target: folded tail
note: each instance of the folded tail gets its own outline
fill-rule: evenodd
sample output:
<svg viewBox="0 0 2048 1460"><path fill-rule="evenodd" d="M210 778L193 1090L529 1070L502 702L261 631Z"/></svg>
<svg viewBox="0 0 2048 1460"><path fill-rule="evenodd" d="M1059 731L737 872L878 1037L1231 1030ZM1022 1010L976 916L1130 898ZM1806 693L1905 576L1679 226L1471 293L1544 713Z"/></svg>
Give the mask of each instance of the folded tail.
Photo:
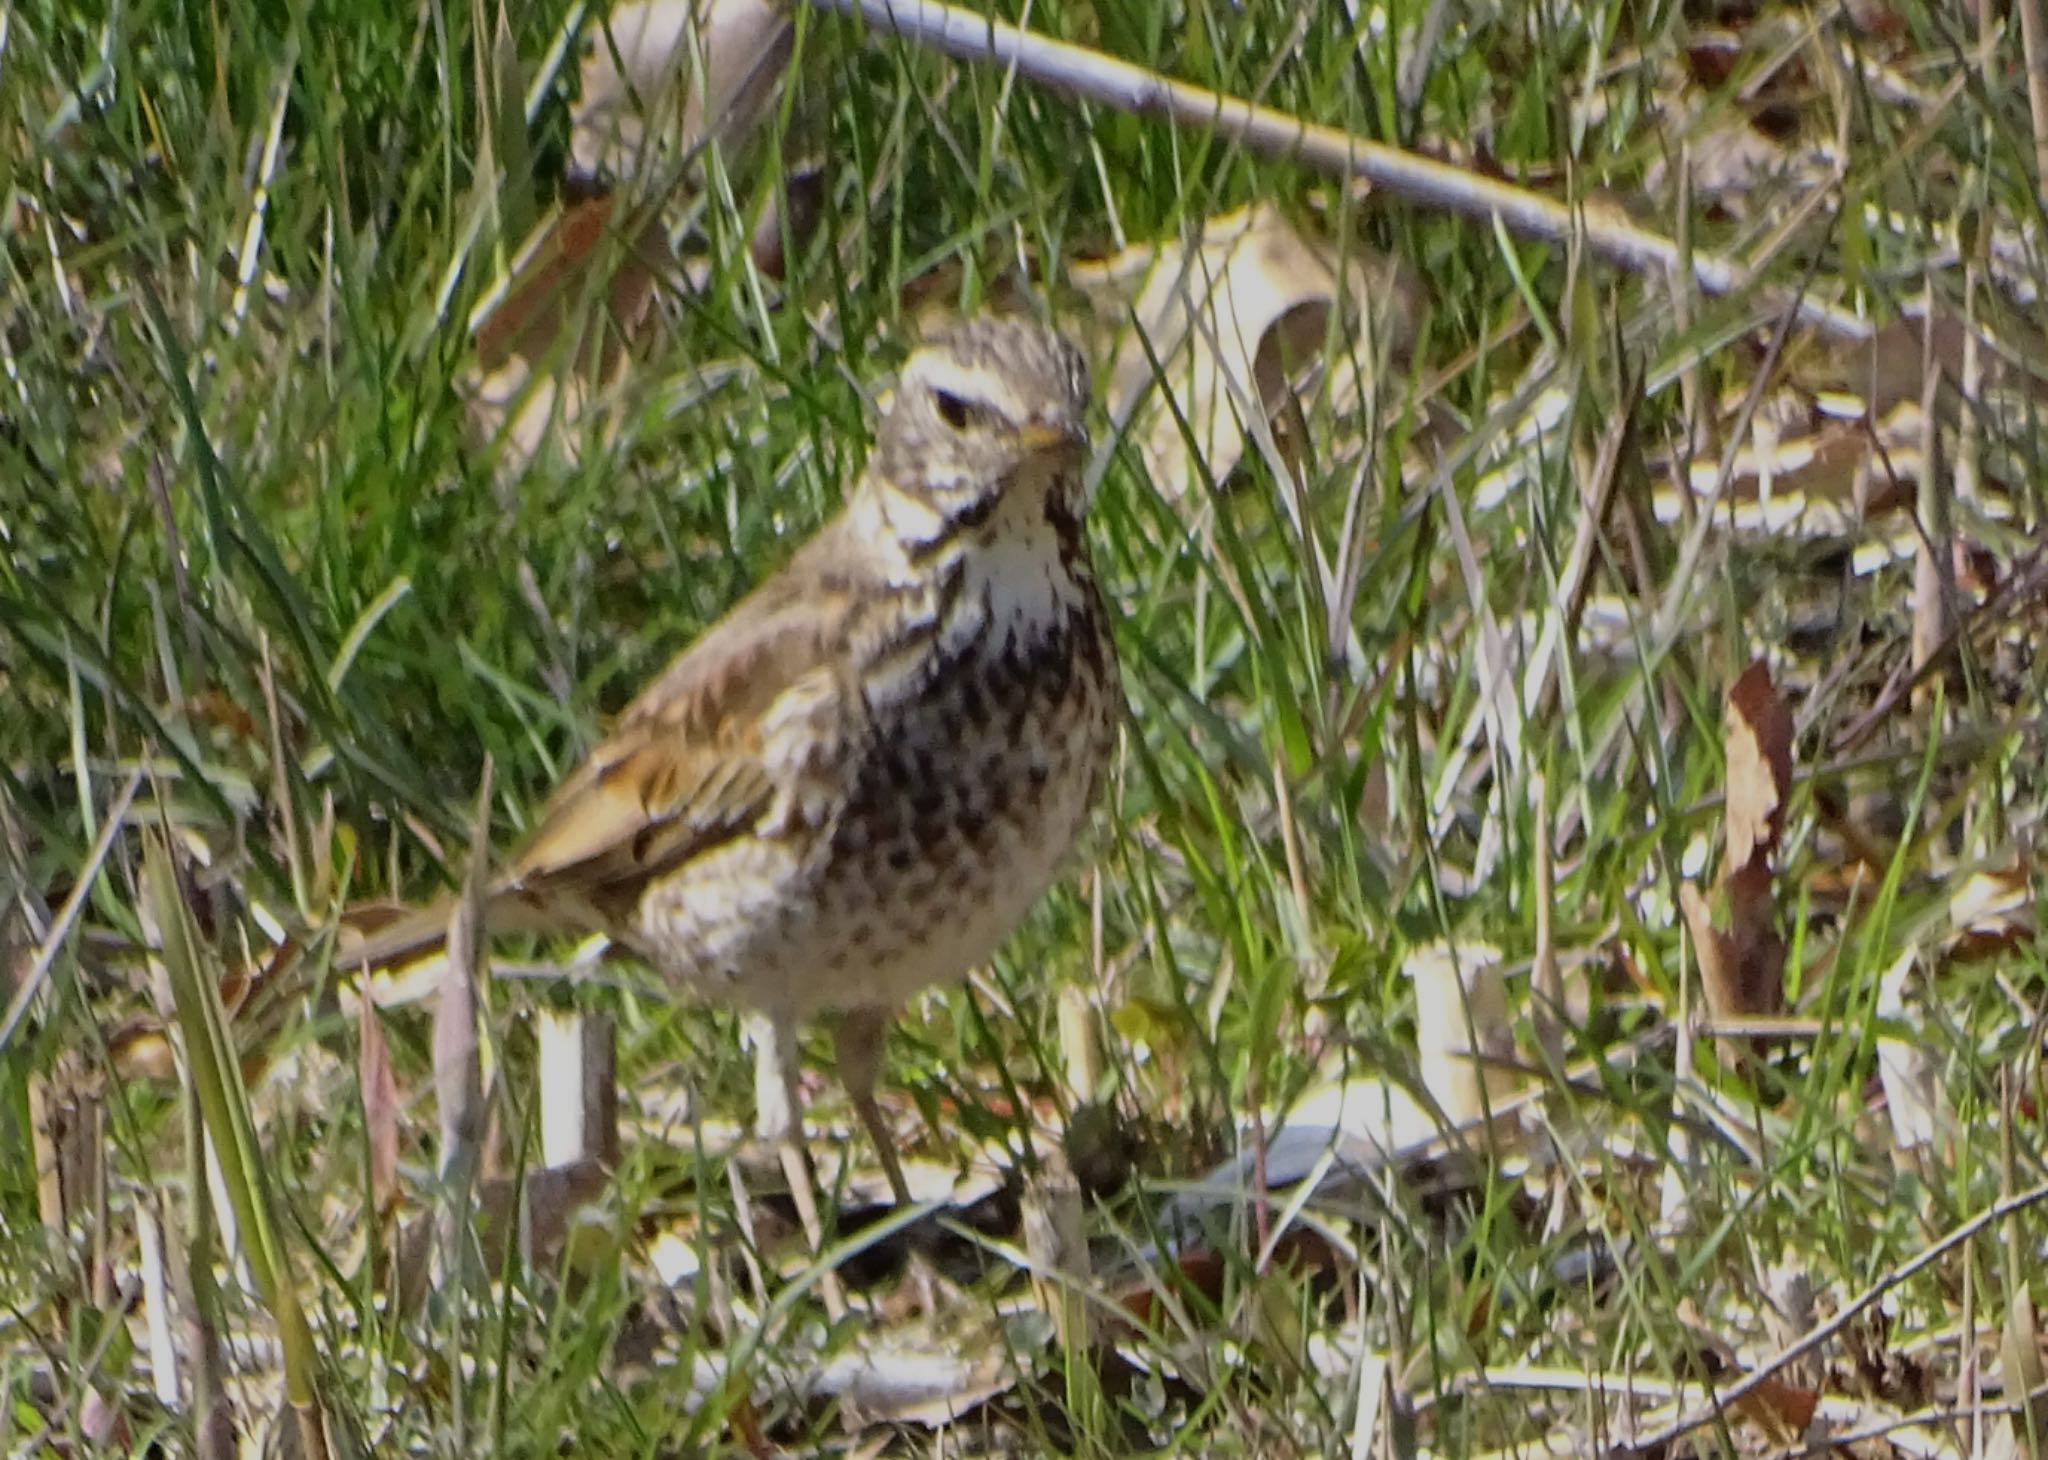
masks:
<svg viewBox="0 0 2048 1460"><path fill-rule="evenodd" d="M387 970L411 963L442 950L458 904L454 895L446 895L424 907L388 903L359 905L341 914L333 961L337 969L347 972ZM587 908L563 905L559 899L540 900L524 888L506 887L490 890L483 899L480 942L512 932L586 934L603 930L603 922Z"/></svg>
<svg viewBox="0 0 2048 1460"><path fill-rule="evenodd" d="M389 903L365 904L350 908L341 913L333 960L337 969L354 972L366 969L375 972L409 963L442 949L456 904L453 896L445 896L424 907Z"/></svg>

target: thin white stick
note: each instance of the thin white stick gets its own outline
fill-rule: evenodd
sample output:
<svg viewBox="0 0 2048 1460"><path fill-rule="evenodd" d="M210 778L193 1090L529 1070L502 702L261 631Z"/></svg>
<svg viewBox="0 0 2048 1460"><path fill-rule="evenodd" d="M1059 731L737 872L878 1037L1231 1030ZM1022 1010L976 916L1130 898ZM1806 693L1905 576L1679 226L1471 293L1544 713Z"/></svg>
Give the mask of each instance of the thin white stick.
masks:
<svg viewBox="0 0 2048 1460"><path fill-rule="evenodd" d="M1356 177L1415 201L1483 221L1497 220L1514 235L1560 244L1580 239L1602 257L1637 272L1690 270L1702 290L1729 294L1756 283L1749 268L1697 250L1687 259L1671 239L1636 225L1613 207L1571 207L1540 194L1257 104L1174 79L1086 47L1058 41L937 0L814 0L822 8L861 17L868 25L960 58L1010 67L1029 80L1133 114L1161 118L1228 137L1255 155L1305 164L1336 175ZM1871 338L1872 325L1846 309L1801 294L1773 291L1802 322L1832 337L1859 341Z"/></svg>

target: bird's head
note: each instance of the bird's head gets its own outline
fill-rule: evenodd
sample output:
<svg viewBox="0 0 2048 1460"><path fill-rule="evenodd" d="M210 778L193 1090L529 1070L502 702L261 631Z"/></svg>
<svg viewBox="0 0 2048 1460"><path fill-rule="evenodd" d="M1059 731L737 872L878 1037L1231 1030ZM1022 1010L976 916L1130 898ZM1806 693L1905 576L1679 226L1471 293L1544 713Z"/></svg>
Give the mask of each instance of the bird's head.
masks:
<svg viewBox="0 0 2048 1460"><path fill-rule="evenodd" d="M962 325L917 349L903 367L893 401L879 427L870 470L889 487L929 509L940 536L1018 512L1062 517L1065 525L1077 525L1084 507L1080 474L1088 446L1084 416L1091 397L1086 364L1078 349L1056 331L1022 319L982 319Z"/></svg>

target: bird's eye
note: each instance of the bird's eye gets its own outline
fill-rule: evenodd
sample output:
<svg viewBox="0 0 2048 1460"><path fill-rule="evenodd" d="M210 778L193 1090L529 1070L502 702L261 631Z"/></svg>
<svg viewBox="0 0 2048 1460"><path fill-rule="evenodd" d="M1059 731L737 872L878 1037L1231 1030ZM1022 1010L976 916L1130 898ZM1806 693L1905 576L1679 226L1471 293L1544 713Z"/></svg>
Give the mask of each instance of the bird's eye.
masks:
<svg viewBox="0 0 2048 1460"><path fill-rule="evenodd" d="M956 431L964 431L981 418L982 410L962 396L940 389L933 392L934 404L941 417L949 427Z"/></svg>

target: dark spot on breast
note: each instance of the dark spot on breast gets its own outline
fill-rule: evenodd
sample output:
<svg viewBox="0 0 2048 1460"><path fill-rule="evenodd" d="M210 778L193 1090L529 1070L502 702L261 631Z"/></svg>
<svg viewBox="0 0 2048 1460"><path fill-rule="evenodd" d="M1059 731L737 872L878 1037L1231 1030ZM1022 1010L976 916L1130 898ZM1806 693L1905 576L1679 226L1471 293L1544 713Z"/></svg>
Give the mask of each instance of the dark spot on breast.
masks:
<svg viewBox="0 0 2048 1460"><path fill-rule="evenodd" d="M979 685L969 678L962 686L959 701L960 713L965 720L977 729L986 729L989 717L987 703Z"/></svg>
<svg viewBox="0 0 2048 1460"><path fill-rule="evenodd" d="M916 860L915 852L911 846L899 842L888 851L887 858L890 867L899 874L907 872Z"/></svg>
<svg viewBox="0 0 2048 1460"><path fill-rule="evenodd" d="M865 823L871 845L883 845L899 840L903 831L903 821L894 802L890 801L867 812L861 819Z"/></svg>
<svg viewBox="0 0 2048 1460"><path fill-rule="evenodd" d="M1002 496L1001 491L989 491L983 496L968 503L951 515L951 524L956 531L961 527L972 529L985 525L992 515Z"/></svg>
<svg viewBox="0 0 2048 1460"><path fill-rule="evenodd" d="M1064 644L1053 655L1044 684L1046 693L1053 701L1065 700L1073 681L1074 659Z"/></svg>
<svg viewBox="0 0 2048 1460"><path fill-rule="evenodd" d="M918 820L914 825L913 838L920 845L927 847L936 847L944 844L948 838L951 830L950 818L936 811L931 817Z"/></svg>
<svg viewBox="0 0 2048 1460"><path fill-rule="evenodd" d="M1099 673L1105 668L1106 635L1099 632L1083 632L1079 635L1080 643L1080 651L1087 661L1091 669Z"/></svg>

